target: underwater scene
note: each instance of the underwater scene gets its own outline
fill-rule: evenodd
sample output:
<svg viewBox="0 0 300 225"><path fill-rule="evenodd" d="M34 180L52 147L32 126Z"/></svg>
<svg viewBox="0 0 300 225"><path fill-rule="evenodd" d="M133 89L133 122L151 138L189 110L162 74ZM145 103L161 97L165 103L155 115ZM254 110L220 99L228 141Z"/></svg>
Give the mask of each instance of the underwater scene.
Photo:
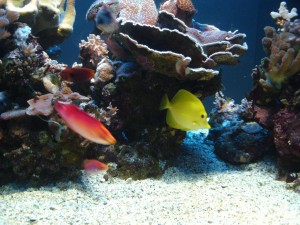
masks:
<svg viewBox="0 0 300 225"><path fill-rule="evenodd" d="M0 0L0 225L83 224L178 224L263 224L300 225L300 0L256 0L249 1L219 0L19 0Z"/></svg>

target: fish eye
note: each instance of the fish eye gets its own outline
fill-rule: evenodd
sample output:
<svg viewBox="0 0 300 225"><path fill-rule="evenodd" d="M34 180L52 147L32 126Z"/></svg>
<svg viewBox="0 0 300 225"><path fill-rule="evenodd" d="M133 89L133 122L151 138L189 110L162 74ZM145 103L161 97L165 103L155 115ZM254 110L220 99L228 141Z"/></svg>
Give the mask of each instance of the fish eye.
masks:
<svg viewBox="0 0 300 225"><path fill-rule="evenodd" d="M202 114L201 117L202 118L206 117Z"/></svg>

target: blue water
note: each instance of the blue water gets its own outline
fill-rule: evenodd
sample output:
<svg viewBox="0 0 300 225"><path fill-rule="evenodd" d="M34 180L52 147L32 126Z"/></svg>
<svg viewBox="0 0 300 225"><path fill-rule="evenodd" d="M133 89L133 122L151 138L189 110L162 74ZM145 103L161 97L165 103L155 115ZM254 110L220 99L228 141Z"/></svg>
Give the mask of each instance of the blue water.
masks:
<svg viewBox="0 0 300 225"><path fill-rule="evenodd" d="M263 27L268 26L274 26L275 24L270 15L270 11L278 11L281 0L251 0L247 1L241 0L194 0L194 5L198 11L194 18L197 22L211 24L217 26L219 29L229 31L239 30L239 32L247 34L246 42L249 48L245 56L241 57L241 62L236 66L221 66L223 77L223 83L225 88L224 92L227 97L234 98L238 103L249 92L252 86L251 72L255 65L260 64L261 58L265 57L260 40L264 37ZM85 20L85 15L88 8L95 1L83 1L77 0L76 3L77 14L74 26L74 31L70 38L61 45L62 51L59 61L72 65L74 61L81 62L78 58L79 52L79 46L80 41L86 38L94 29L94 24ZM300 0L287 0L287 5L289 10L294 7L300 9ZM205 99L204 103L209 109L212 105L213 97ZM157 6L162 1L156 0Z"/></svg>

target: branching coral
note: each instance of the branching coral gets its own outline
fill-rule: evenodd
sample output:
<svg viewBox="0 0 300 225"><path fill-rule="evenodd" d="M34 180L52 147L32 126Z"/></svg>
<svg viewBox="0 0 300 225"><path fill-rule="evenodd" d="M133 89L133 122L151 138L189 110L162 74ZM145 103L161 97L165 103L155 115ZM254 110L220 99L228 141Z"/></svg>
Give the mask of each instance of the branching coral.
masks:
<svg viewBox="0 0 300 225"><path fill-rule="evenodd" d="M279 7L278 12L271 12L270 14L272 18L276 21L276 25L281 29L284 27L284 23L291 20L292 19L298 15L297 13L297 9L296 8L292 8L292 9L289 13L289 11L286 6L287 5L286 2L281 2Z"/></svg>
<svg viewBox="0 0 300 225"><path fill-rule="evenodd" d="M272 131L274 139L273 141L281 160L285 166L290 169L299 171L300 153L299 129L300 107L300 100L299 96L300 90L300 53L299 49L300 45L300 31L299 33L300 24L299 20L291 21L296 15L296 9L292 9L290 13L286 8L286 3L282 2L278 13L271 13L272 17L276 19L277 25L280 29L276 31L276 29L271 27L266 27L265 30L266 37L262 40L264 49L268 57L262 60L262 64L254 69L252 75L254 82L254 86L247 98L253 100L253 105L254 117L258 123Z"/></svg>
<svg viewBox="0 0 300 225"><path fill-rule="evenodd" d="M83 67L95 68L100 61L108 56L108 51L107 46L104 42L99 35L91 34L87 37L87 41L82 40L80 44L79 43L80 53L80 57L83 63Z"/></svg>
<svg viewBox="0 0 300 225"><path fill-rule="evenodd" d="M298 38L297 35L289 32L276 33L275 29L271 27L266 27L265 30L266 36L263 40L264 48L269 57L270 58L266 59L264 68L266 72L266 76L269 82L275 86L275 87L280 89L283 82L288 78L296 73L300 70L300 53L297 48L298 45L293 43L293 40Z"/></svg>

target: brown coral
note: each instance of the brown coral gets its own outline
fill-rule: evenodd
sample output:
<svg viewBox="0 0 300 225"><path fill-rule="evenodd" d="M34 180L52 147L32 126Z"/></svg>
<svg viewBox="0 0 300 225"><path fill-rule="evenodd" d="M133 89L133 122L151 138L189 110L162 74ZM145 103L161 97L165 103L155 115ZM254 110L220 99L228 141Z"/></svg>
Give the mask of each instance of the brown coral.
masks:
<svg viewBox="0 0 300 225"><path fill-rule="evenodd" d="M246 35L242 34L237 34L218 30L203 32L201 33L193 28L195 36L188 32L192 29L181 25L175 18L169 16L168 19L176 21L172 24L179 24L181 30L169 29L161 29L156 26L137 24L130 21L123 21L120 25L119 32L112 35L111 38L124 48L129 51L140 65L148 70L152 70L171 77L177 77L178 79L207 80L212 79L219 72L211 69L219 64L226 64L233 65L237 64L239 56L243 54L247 49L247 44L240 45ZM202 35L202 41L195 35ZM163 11L159 14L167 14L167 12ZM169 40L173 40L171 43Z"/></svg>
<svg viewBox="0 0 300 225"><path fill-rule="evenodd" d="M265 51L269 58L265 62L264 68L266 73L267 78L275 87L280 89L283 82L290 77L296 73L300 71L300 52L296 51L297 45L296 46L292 40L297 39L297 35L289 32L283 32L277 33L274 28L270 27L265 27L265 31L266 37L262 40L264 47Z"/></svg>
<svg viewBox="0 0 300 225"><path fill-rule="evenodd" d="M191 27L192 25L192 18L196 11L196 10L191 0L167 0L160 6L160 10L164 10L175 15L178 18L184 22L187 26Z"/></svg>

